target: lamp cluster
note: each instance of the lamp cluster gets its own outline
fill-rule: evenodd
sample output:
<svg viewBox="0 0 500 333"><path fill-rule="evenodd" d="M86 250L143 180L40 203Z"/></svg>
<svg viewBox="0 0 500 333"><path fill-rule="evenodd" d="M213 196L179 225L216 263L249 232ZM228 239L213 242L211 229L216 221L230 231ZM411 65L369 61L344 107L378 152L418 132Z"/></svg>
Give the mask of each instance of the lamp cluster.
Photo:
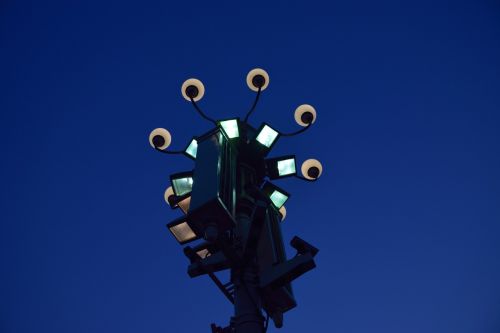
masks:
<svg viewBox="0 0 500 333"><path fill-rule="evenodd" d="M255 144L260 151L262 156L266 156L281 136L290 136L298 134L309 128L317 120L317 113L313 106L306 103L297 107L294 113L295 122L303 128L296 132L288 134L279 131L266 123L261 124L253 138L245 138L246 140L251 139L249 145ZM270 179L276 179L293 176L304 180L313 181L317 180L322 174L322 165L317 159L308 159L303 162L300 169L302 176L298 175L295 154L265 159L266 176ZM231 140L241 139L242 127L248 126L247 121L255 105L249 112L244 121L237 118L215 121L205 115L196 103L204 97L205 87L199 79L191 78L184 82L181 89L182 95L186 100L192 102L203 117L207 118L223 130L226 136ZM170 177L172 185L165 192L165 199L172 209L179 208L186 214L188 214L190 198L189 194L192 190L193 182L192 172L175 173ZM163 128L156 128L150 133L149 140L152 147L162 152L174 154L180 153L191 159L196 159L198 146L197 138L195 136L182 151L167 151L172 141L170 132ZM269 86L269 75L265 70L257 68L250 71L247 76L246 81L249 88L257 93L256 103L260 93ZM268 194L271 201L279 210L283 220L286 214L284 204L290 195L285 191L274 185L270 182L266 182L263 186L263 191ZM181 243L186 240L180 240L176 237Z"/></svg>
<svg viewBox="0 0 500 333"><path fill-rule="evenodd" d="M234 303L234 290L241 288L223 284L215 277L214 272L231 268L231 279L242 281L246 271L257 274L261 284L256 287L261 295L263 308L273 319L277 327L281 327L284 313L296 305L291 289L290 282L315 266L313 259L318 250L296 236L292 241L292 245L299 253L288 261L284 252L280 223L286 218L285 204L290 197L290 193L273 183L277 179L292 177L307 181L314 182L322 175L323 167L317 159L306 159L298 168L296 155L267 157L280 138L293 136L305 132L317 120L317 113L313 106L306 104L298 106L294 113L294 119L300 128L294 132L286 133L267 123L254 128L248 121L255 109L262 91L268 88L270 80L266 70L255 68L248 73L246 80L248 87L256 93L253 105L243 118L215 120L203 112L198 104L205 94L205 87L200 80L191 77L182 84L181 91L183 98L191 103L200 116L212 124L211 129L202 135L193 137L182 150L168 150L172 141L171 133L163 128L155 128L149 135L150 146L162 153L183 155L195 161L196 169L172 174L170 178L170 185L164 193L165 202L173 209L180 209L184 215L167 224L167 228L181 245L204 239L201 243L185 247L184 254L190 259L188 274L192 277L208 274L228 299ZM260 267L260 271L255 273L253 265ZM259 248L271 252L263 255Z"/></svg>

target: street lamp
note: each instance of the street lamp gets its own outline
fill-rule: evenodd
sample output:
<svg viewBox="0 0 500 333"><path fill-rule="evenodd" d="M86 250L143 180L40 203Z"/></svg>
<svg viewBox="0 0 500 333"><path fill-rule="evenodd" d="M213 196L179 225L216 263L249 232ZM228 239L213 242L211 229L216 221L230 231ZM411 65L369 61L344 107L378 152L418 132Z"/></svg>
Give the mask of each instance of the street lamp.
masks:
<svg viewBox="0 0 500 333"><path fill-rule="evenodd" d="M184 172L173 174L170 177L174 193L178 196L182 196L186 194L191 192L193 187L193 172L191 171L187 171L189 172Z"/></svg>
<svg viewBox="0 0 500 333"><path fill-rule="evenodd" d="M280 133L267 124L265 123L263 124L262 124L258 132L256 139L256 141L268 149L265 150L271 150L272 147L276 142L279 137Z"/></svg>
<svg viewBox="0 0 500 333"><path fill-rule="evenodd" d="M290 196L290 194L286 192L286 191L271 183L266 181L263 187L262 188L262 192L269 197L269 198L274 205L277 209L280 209L288 199Z"/></svg>
<svg viewBox="0 0 500 333"><path fill-rule="evenodd" d="M183 217L175 220L166 226L176 239L181 245L192 241L198 238L198 237L192 229L188 223L187 218Z"/></svg>
<svg viewBox="0 0 500 333"><path fill-rule="evenodd" d="M180 196L175 195L175 194L173 189L172 186L168 187L164 194L164 198L167 204L173 209L180 208L184 213L186 215L189 209L191 198L191 194L190 192Z"/></svg>
<svg viewBox="0 0 500 333"><path fill-rule="evenodd" d="M230 140L231 139L238 138L240 134L239 133L239 119L227 119L229 120L224 120L219 122L220 127L222 128Z"/></svg>
<svg viewBox="0 0 500 333"><path fill-rule="evenodd" d="M281 218L281 222L283 222L286 217L287 212L285 207L284 205L279 209L279 213Z"/></svg>
<svg viewBox="0 0 500 333"><path fill-rule="evenodd" d="M184 151L186 156L192 159L196 159L198 144L196 138L193 138L189 144L185 149Z"/></svg>
<svg viewBox="0 0 500 333"><path fill-rule="evenodd" d="M161 150L167 149L171 142L171 135L166 129L162 128L156 128L150 133L149 140L152 147Z"/></svg>
<svg viewBox="0 0 500 333"><path fill-rule="evenodd" d="M305 161L304 161L301 167L301 171L304 178L308 180L313 181L317 180L321 175L322 173L322 169L323 169L321 164L318 160L314 159L309 159Z"/></svg>
<svg viewBox="0 0 500 333"><path fill-rule="evenodd" d="M212 332L261 333L267 330L267 323L270 317L278 328L283 325L283 314L297 305L291 287L292 281L316 266L313 259L319 250L296 236L291 244L298 252L293 258L287 260L281 230L281 223L286 217L285 204L291 196L288 192L269 181L292 176L307 181L315 181L322 175L323 167L317 159L309 159L303 162L298 175L296 155L289 155L266 158L280 138L294 136L304 132L316 121L316 111L311 105L303 104L296 108L293 119L301 128L291 133L280 131L268 123L263 123L257 129L249 123L249 118L255 110L262 91L268 88L270 80L266 70L256 68L247 73L246 82L251 91L256 92L254 102L244 118L234 118L218 120L209 117L197 104L205 95L205 87L200 80L192 78L182 83L181 92L184 99L190 102L201 117L211 123L212 127L206 133L192 137L183 150L169 150L172 139L167 129L156 128L149 135L150 146L161 153L185 155L195 162L194 170L176 173L170 176L171 185L164 193L165 200L172 209L180 208L184 214L166 225L168 229L180 244L194 243L184 248L184 253L189 258L188 274L192 277L208 275L227 299L234 304L235 312L228 327L224 328L212 324ZM231 280L227 283L222 283L215 273L227 269L231 270ZM262 311L268 316L266 320L262 315Z"/></svg>
<svg viewBox="0 0 500 333"><path fill-rule="evenodd" d="M288 155L274 158L266 159L267 176L271 179L275 179L292 176L296 175L296 162L295 155Z"/></svg>
<svg viewBox="0 0 500 333"><path fill-rule="evenodd" d="M316 113L315 109L311 105L305 104L298 106L295 111L294 116L296 122L301 126L306 127L314 123L316 119Z"/></svg>

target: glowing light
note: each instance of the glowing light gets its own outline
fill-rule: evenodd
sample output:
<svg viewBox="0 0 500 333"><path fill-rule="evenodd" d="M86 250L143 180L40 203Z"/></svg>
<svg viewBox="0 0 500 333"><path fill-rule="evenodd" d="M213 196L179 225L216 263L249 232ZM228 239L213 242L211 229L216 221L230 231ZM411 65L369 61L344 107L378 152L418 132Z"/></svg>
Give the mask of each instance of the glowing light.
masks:
<svg viewBox="0 0 500 333"><path fill-rule="evenodd" d="M295 159L293 158L289 158L291 159L287 159L279 161L277 163L278 172L279 176L284 176L296 173Z"/></svg>
<svg viewBox="0 0 500 333"><path fill-rule="evenodd" d="M257 141L263 145L268 148L272 145L278 136L279 133L267 125L264 125L259 133L256 138Z"/></svg>
<svg viewBox="0 0 500 333"><path fill-rule="evenodd" d="M197 142L194 138L189 145L185 150L186 154L187 154L195 159L197 154L198 144Z"/></svg>
<svg viewBox="0 0 500 333"><path fill-rule="evenodd" d="M239 133L238 122L236 119L230 119L232 120L228 120L222 121L221 120L220 125L226 134L230 139L239 137Z"/></svg>
<svg viewBox="0 0 500 333"><path fill-rule="evenodd" d="M169 227L169 229L172 233L179 243L183 243L187 242L196 238L195 234L187 222L182 222L182 223L172 226Z"/></svg>

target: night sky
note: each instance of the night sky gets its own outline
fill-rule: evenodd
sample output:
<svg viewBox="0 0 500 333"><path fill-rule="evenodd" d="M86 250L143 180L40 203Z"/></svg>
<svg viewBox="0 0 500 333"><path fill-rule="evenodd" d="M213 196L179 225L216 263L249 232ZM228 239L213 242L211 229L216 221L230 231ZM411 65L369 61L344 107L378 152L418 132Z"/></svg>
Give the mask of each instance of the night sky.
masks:
<svg viewBox="0 0 500 333"><path fill-rule="evenodd" d="M244 83L247 72L257 66L267 70L271 80L251 121L256 127L265 121L285 132L297 130L292 114L299 104L314 105L319 115L313 127L300 136L280 139L270 156L296 154L299 163L309 158L319 158L325 170L316 184L290 178L276 182L292 194L286 205L288 215L282 226L286 243L296 234L318 247L317 268L293 283L298 306L286 314L283 332L394 333L500 333L500 4L496 1L306 1L184 1L0 1L0 142L1 146L0 289L0 332L6 333L210 332L209 323L227 324L233 308L206 276L190 280L186 272L188 261L164 225L182 214L169 208L162 197L170 174L191 169L194 162L184 157L159 154L148 145L148 134L155 127L166 127L173 135L172 149L183 149L192 138L211 128L180 95L182 81L193 76L203 81L207 90L200 105L210 116L219 119L245 115L255 96ZM288 256L295 252L287 245Z"/></svg>

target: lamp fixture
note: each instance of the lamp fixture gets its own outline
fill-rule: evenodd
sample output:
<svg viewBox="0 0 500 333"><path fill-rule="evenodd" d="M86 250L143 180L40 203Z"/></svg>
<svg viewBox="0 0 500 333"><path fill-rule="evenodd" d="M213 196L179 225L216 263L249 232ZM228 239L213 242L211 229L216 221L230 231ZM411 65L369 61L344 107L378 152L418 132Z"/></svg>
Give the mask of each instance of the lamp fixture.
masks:
<svg viewBox="0 0 500 333"><path fill-rule="evenodd" d="M313 259L318 249L298 238L294 238L291 245L297 249L298 255L288 260L284 248L280 224L287 216L285 205L291 194L265 179L279 179L292 176L307 181L316 181L322 174L322 164L311 158L299 166L294 154L270 158L266 157L280 138L295 136L308 130L316 120L316 110L311 105L301 104L292 115L299 129L284 133L266 122L255 128L249 121L258 104L262 92L267 89L270 81L268 73L264 69L256 68L247 73L246 84L255 93L254 101L244 116L225 119L215 119L203 112L199 103L205 94L205 87L199 79L190 78L182 84L181 91L183 98L191 104L199 115L212 125L206 133L193 137L179 150L169 150L172 138L168 130L161 128L154 129L149 136L149 144L160 153L184 155L195 162L194 170L172 174L170 178L171 185L164 193L165 200L172 209L181 208L182 216L167 224L168 230L180 244L194 243L193 247L187 245L183 251L189 259L188 276L193 277L207 274L230 302L234 304L236 316L232 318L230 325L224 329L212 324L212 332L265 332L270 317L279 329L283 324L283 314L297 305L290 282L315 266ZM215 273L231 268L230 281L224 284L216 277ZM258 272L253 268L256 263L260 266ZM264 325L263 312L268 315ZM250 314L255 320L248 320Z"/></svg>
<svg viewBox="0 0 500 333"><path fill-rule="evenodd" d="M280 209L288 199L290 196L290 194L284 190L275 185L270 182L266 181L263 187L262 188L262 192L269 197L269 198L273 204L277 209Z"/></svg>
<svg viewBox="0 0 500 333"><path fill-rule="evenodd" d="M258 142L265 147L270 150L277 140L280 134L280 133L271 127L267 124L263 123L265 124L262 124L256 137L256 141Z"/></svg>
<svg viewBox="0 0 500 333"><path fill-rule="evenodd" d="M279 157L266 159L266 163L267 175L272 179L282 178L284 177L296 175L296 164L295 155L288 155Z"/></svg>
<svg viewBox="0 0 500 333"><path fill-rule="evenodd" d="M189 158L196 159L197 151L198 147L198 143L196 139L197 138L193 138L189 144L184 151L185 155L187 155Z"/></svg>
<svg viewBox="0 0 500 333"><path fill-rule="evenodd" d="M229 119L227 120L219 121L220 126L226 134L229 139L237 138L240 136L239 129L239 120L237 119Z"/></svg>
<svg viewBox="0 0 500 333"><path fill-rule="evenodd" d="M185 217L175 220L166 226L176 239L181 245L192 241L198 238L195 233L189 225L187 220Z"/></svg>
<svg viewBox="0 0 500 333"><path fill-rule="evenodd" d="M170 177L172 185L175 195L180 196L182 196L192 191L193 183L193 173L194 172L190 171L188 172L184 172L173 174Z"/></svg>

